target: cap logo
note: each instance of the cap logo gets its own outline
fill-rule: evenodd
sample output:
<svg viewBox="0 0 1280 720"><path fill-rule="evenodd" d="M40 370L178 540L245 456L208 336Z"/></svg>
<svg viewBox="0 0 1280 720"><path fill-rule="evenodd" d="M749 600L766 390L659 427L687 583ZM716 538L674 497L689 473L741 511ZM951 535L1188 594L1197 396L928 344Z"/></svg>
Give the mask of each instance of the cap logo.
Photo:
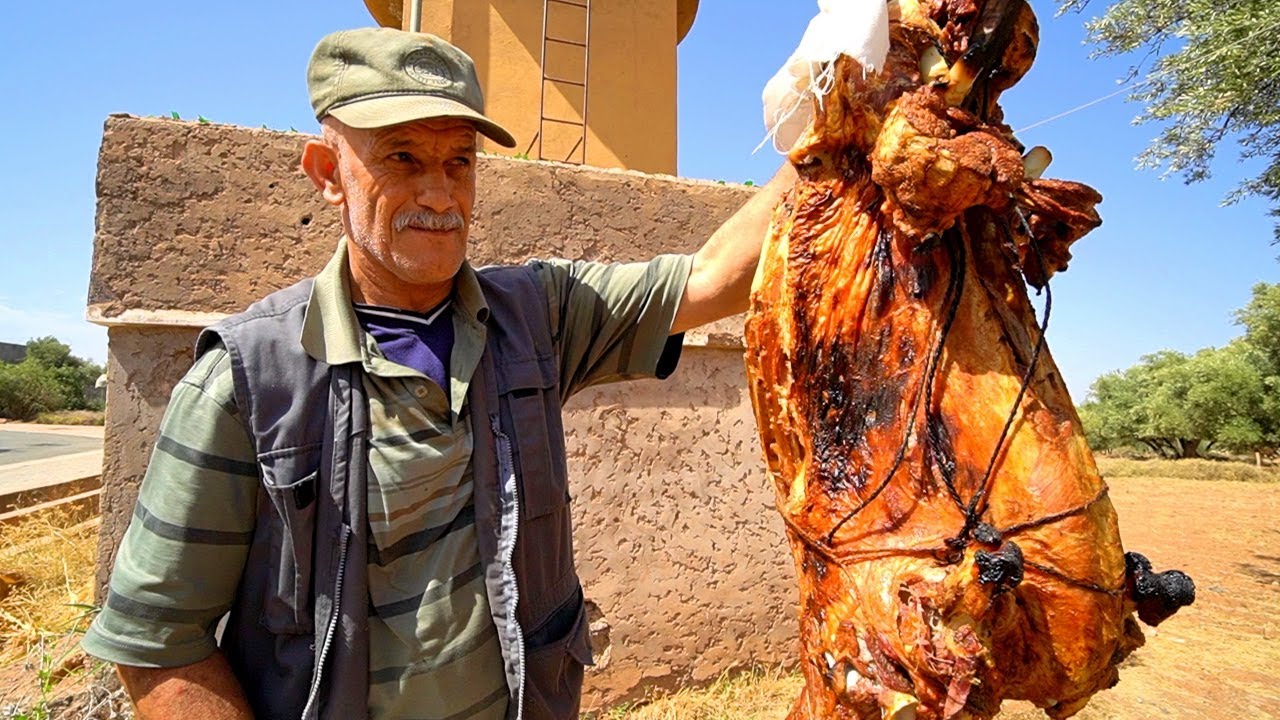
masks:
<svg viewBox="0 0 1280 720"><path fill-rule="evenodd" d="M453 74L447 61L431 48L420 48L405 56L403 63L404 72L417 82L436 89L448 87L454 82Z"/></svg>

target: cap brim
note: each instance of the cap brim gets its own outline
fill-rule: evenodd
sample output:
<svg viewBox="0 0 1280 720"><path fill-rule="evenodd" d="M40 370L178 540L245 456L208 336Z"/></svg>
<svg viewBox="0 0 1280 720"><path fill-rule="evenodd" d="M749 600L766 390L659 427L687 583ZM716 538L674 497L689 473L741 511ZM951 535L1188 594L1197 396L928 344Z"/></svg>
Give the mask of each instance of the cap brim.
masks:
<svg viewBox="0 0 1280 720"><path fill-rule="evenodd" d="M480 133L506 147L511 148L516 147L516 140L508 131L483 115L456 101L431 95L414 94L410 95L394 95L369 98L331 108L327 113L347 125L356 128L376 128L425 119L465 119L474 123Z"/></svg>

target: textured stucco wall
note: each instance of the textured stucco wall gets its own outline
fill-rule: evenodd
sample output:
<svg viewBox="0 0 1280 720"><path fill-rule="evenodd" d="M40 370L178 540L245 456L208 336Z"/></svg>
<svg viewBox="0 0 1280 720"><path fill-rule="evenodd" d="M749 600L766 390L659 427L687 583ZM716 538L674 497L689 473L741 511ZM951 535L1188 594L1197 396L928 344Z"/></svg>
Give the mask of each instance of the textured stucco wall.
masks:
<svg viewBox="0 0 1280 720"><path fill-rule="evenodd" d="M588 707L599 707L660 689L709 680L727 669L791 659L795 632L793 569L764 476L742 363L740 317L689 335L680 371L667 382L648 381L588 389L571 400L566 412L578 561L592 612L599 667L588 674ZM189 363L197 327L318 270L330 255L340 233L335 212L321 203L295 163L305 135L117 116L106 123L100 159L98 227L90 289L90 317L111 327L100 584L125 527L169 392ZM472 238L472 262L516 262L534 255L616 260L643 259L662 251L691 251L750 194L745 188L658 176L484 157L478 170L481 197Z"/></svg>
<svg viewBox="0 0 1280 720"><path fill-rule="evenodd" d="M157 429L174 385L191 364L192 352L198 329L137 326L115 326L108 330L107 404L104 434L103 490L100 505L104 520L99 542L98 587L104 586L119 542L131 516L139 485L150 457Z"/></svg>
<svg viewBox="0 0 1280 720"><path fill-rule="evenodd" d="M600 667L587 676L593 702L641 696L644 692L711 680L726 670L758 663L780 663L790 660L796 627L794 575L770 489L765 485L740 351L688 347L679 371L666 382L646 381L594 388L570 400L566 417L575 524L576 555L588 599L596 605L604 620L593 625L593 642Z"/></svg>

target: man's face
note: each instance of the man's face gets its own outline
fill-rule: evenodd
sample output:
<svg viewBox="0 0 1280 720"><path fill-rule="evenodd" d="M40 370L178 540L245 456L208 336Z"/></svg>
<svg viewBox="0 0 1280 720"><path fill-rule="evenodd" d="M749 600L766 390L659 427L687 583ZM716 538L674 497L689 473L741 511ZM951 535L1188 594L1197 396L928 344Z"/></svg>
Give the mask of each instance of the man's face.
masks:
<svg viewBox="0 0 1280 720"><path fill-rule="evenodd" d="M452 281L464 259L475 196L476 132L473 125L464 121L446 119L418 121L377 129L338 128L338 173L345 196L344 210L348 233L357 253L368 256L352 261L371 260L405 284L434 285Z"/></svg>

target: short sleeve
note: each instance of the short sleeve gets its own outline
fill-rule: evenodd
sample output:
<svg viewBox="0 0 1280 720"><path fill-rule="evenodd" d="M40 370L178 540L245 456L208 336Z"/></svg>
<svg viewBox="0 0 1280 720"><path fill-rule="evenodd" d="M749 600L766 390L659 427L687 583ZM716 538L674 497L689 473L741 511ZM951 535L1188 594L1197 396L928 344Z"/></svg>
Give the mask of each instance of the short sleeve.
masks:
<svg viewBox="0 0 1280 720"><path fill-rule="evenodd" d="M622 380L668 376L674 369L680 354L682 335L671 336L671 328L692 267L691 255L661 255L648 262L619 264L558 260L530 262L547 293L553 336L560 358L561 385L564 398L589 385Z"/></svg>
<svg viewBox="0 0 1280 720"><path fill-rule="evenodd" d="M257 511L258 474L252 443L235 407L228 353L219 345L204 354L174 389L140 491L133 515L116 557L106 601L81 643L86 653L114 663L146 667L174 667L198 662L214 652L214 625L232 605L248 553Z"/></svg>

